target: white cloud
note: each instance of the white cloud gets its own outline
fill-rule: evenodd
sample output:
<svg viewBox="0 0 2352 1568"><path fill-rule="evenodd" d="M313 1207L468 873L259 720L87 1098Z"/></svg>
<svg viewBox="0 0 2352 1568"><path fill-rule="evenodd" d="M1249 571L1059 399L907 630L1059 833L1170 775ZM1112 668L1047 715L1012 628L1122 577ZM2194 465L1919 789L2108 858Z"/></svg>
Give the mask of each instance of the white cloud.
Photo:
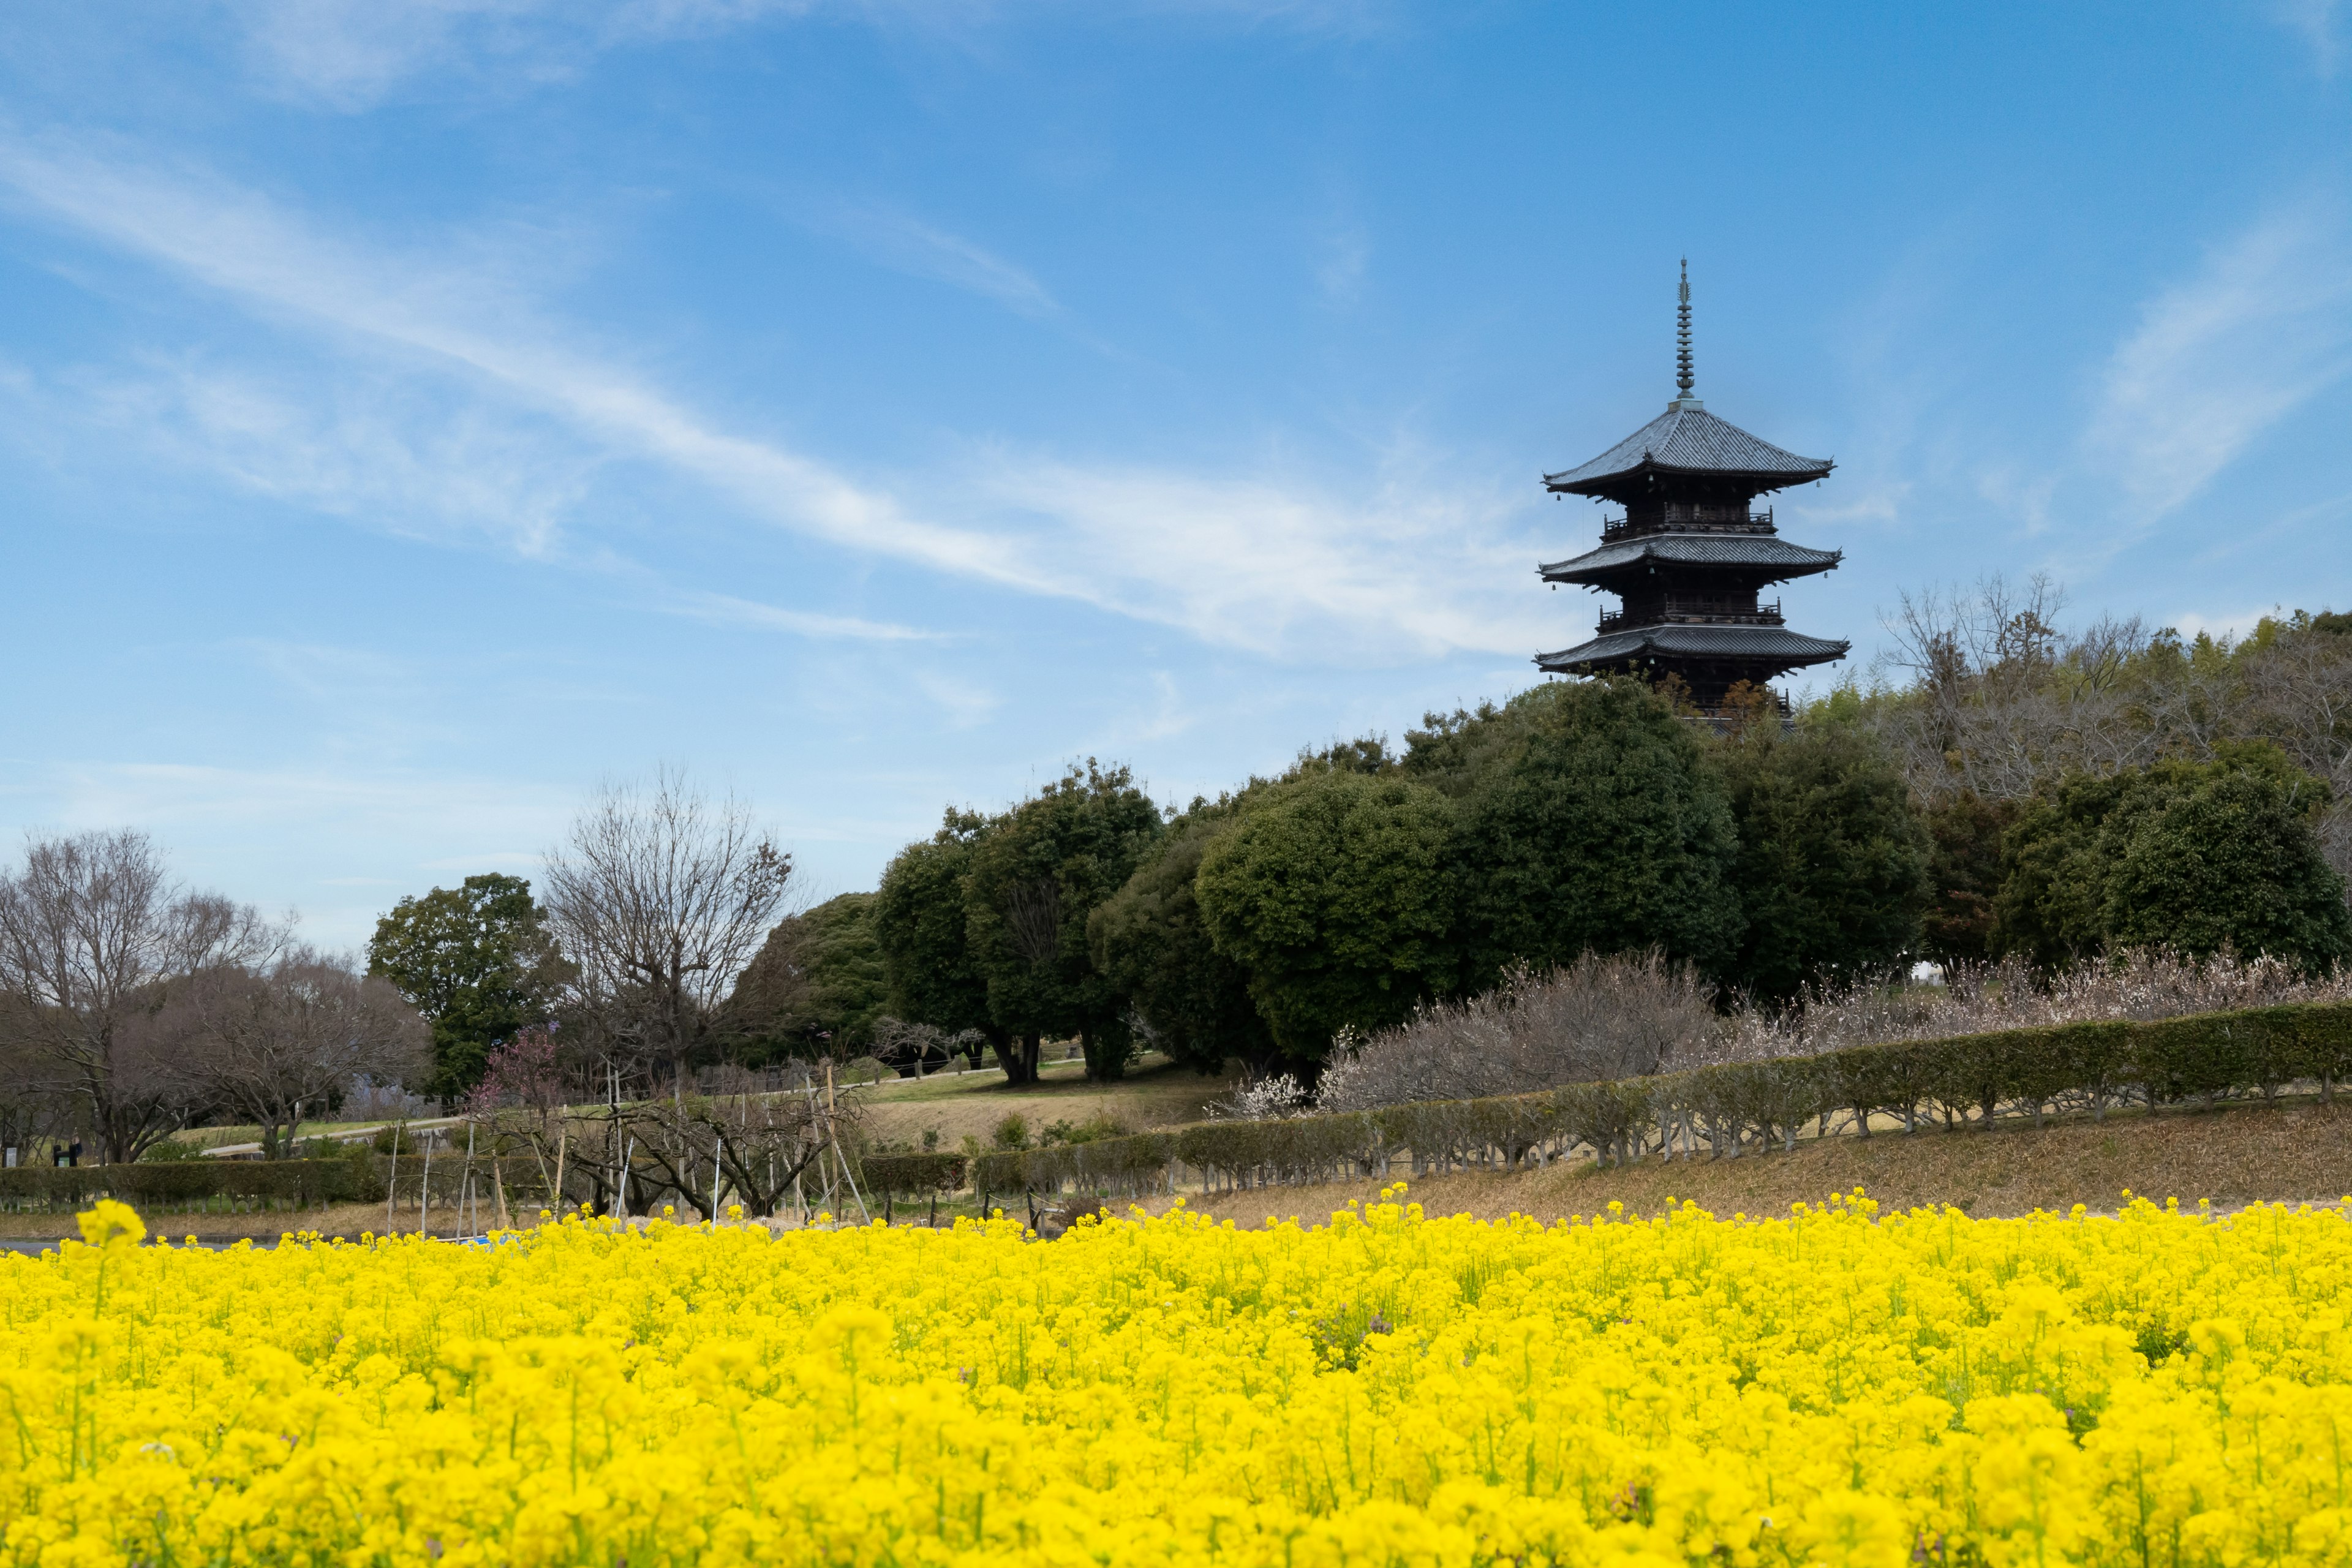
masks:
<svg viewBox="0 0 2352 1568"><path fill-rule="evenodd" d="M881 206L843 208L825 216L815 226L840 237L879 264L908 275L937 281L992 299L1018 313L1035 319L1057 314L1060 306L1049 291L1030 273L968 239L936 227L906 213Z"/></svg>
<svg viewBox="0 0 2352 1568"><path fill-rule="evenodd" d="M908 518L892 500L793 451L722 431L625 372L570 349L491 268L447 268L424 255L377 254L319 234L254 194L186 173L169 174L65 142L0 142L0 180L45 213L282 319L292 319L444 373L457 372L570 422L628 454L664 461L735 496L752 510L835 542L1026 587L1050 587L1023 566L1005 542Z"/></svg>
<svg viewBox="0 0 2352 1568"><path fill-rule="evenodd" d="M778 629L807 637L883 641L938 640L943 634L898 624L870 621L859 617L795 611L726 595L705 592L677 592L661 606L673 613L716 623L746 625Z"/></svg>
<svg viewBox="0 0 2352 1568"><path fill-rule="evenodd" d="M458 85L537 84L573 80L603 50L704 37L825 13L887 26L951 32L1035 15L1038 5L1007 0L222 0L239 31L253 72L267 91L292 101L342 112L372 110L414 81L443 93ZM1355 37L1381 30L1392 8L1391 0L1129 0L1119 8L1132 13L1198 16L1241 26L1273 25L1297 31ZM1094 5L1056 7L1066 15L1090 15Z"/></svg>
<svg viewBox="0 0 2352 1568"><path fill-rule="evenodd" d="M1180 626L1213 642L1274 654L1319 645L1330 655L1385 662L1460 650L1528 650L1556 631L1531 590L1522 612L1505 609L1515 578L1532 587L1536 546L1504 527L1508 503L1467 490L1399 485L1360 500L1328 495L1307 484L1218 478L999 452L972 477L970 496L1044 526L1103 603L1138 617Z"/></svg>
<svg viewBox="0 0 2352 1568"><path fill-rule="evenodd" d="M2189 500L2282 417L2352 371L2352 250L2341 216L2332 207L2311 204L2267 218L2211 254L2199 275L2158 295L2109 362L2086 442L2096 464L2151 517Z"/></svg>
<svg viewBox="0 0 2352 1568"><path fill-rule="evenodd" d="M2302 37L2311 52L2315 68L2322 78L2333 78L2339 63L2341 47L2338 33L2341 14L2345 9L2345 0L2273 0L2268 8L2276 21Z"/></svg>
<svg viewBox="0 0 2352 1568"><path fill-rule="evenodd" d="M78 395L81 412L117 435L177 462L215 467L247 490L299 507L417 537L486 536L530 558L554 554L562 519L589 491L602 458L560 430L439 384L421 388L410 378L344 368L334 378L304 377L150 357L131 374L76 375L71 384L44 389L53 395ZM16 392L22 402L38 402L28 386Z"/></svg>
<svg viewBox="0 0 2352 1568"><path fill-rule="evenodd" d="M1316 268L1317 285L1328 302L1343 307L1356 303L1362 295L1370 266L1371 245L1370 234L1359 221L1345 220L1333 223L1320 237L1321 258Z"/></svg>
<svg viewBox="0 0 2352 1568"><path fill-rule="evenodd" d="M848 550L1171 625L1215 643L1267 652L1382 662L1460 649L1517 653L1559 638L1528 575L1539 548L1510 523L1534 503L1390 457L1340 492L1310 479L1202 475L1000 449L928 482L902 479L900 489L934 498L929 510L803 452L735 432L581 345L585 335L546 321L497 256L463 242L394 252L326 235L252 192L78 143L0 140L0 180L25 205L241 302L257 315L307 334L331 356L331 394L303 393L241 371L167 369L152 385L108 394L119 426L163 431L247 485L342 516L399 512L505 529L519 551L556 554L564 515L607 463L646 460L711 489L751 517ZM807 635L904 638L909 629L663 587L655 607L765 623ZM641 568L590 550L587 563L660 585Z"/></svg>
<svg viewBox="0 0 2352 1568"><path fill-rule="evenodd" d="M2167 624L2185 639L2192 640L2200 635L2210 636L2218 640L2241 638L2252 633L2260 620L2265 616L2282 613L2277 605L2263 605L2233 612L2209 615L2193 611L2179 613L2168 618Z"/></svg>

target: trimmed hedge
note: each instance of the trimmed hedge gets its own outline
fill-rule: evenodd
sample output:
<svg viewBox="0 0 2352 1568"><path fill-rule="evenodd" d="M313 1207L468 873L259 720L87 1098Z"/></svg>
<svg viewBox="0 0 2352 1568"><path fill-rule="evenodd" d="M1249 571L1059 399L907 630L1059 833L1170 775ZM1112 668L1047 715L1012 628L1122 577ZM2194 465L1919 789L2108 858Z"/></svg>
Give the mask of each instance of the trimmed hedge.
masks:
<svg viewBox="0 0 2352 1568"><path fill-rule="evenodd" d="M863 1183L875 1193L916 1197L959 1190L965 1181L967 1160L962 1154L935 1152L867 1153L858 1162Z"/></svg>
<svg viewBox="0 0 2352 1568"><path fill-rule="evenodd" d="M1603 1163L1624 1163L1654 1152L1732 1158L1777 1144L1787 1150L1809 1121L1823 1134L1840 1124L1869 1137L1872 1115L1899 1116L1908 1131L1928 1123L1985 1125L2001 1115L2042 1118L2053 1107L2103 1116L2109 1108L2273 1096L2290 1084L2316 1083L2324 1100L2352 1072L2352 1003L2318 1003L2146 1021L2096 1021L1852 1048L1817 1056L1717 1066L1651 1078L1580 1084L1510 1098L1410 1104L1361 1112L1269 1121L1210 1123L1072 1146L985 1155L972 1161L971 1185L985 1193L1078 1189L1134 1195L1175 1190L1181 1165L1209 1185L1242 1187L1390 1174L1402 1158L1412 1172L1543 1163L1584 1147Z"/></svg>
<svg viewBox="0 0 2352 1568"><path fill-rule="evenodd" d="M73 1167L39 1166L0 1171L0 1205L78 1208L99 1197L111 1196L139 1206L169 1207L224 1198L309 1207L330 1203L383 1200L383 1179L372 1163L342 1159L267 1162L206 1159Z"/></svg>

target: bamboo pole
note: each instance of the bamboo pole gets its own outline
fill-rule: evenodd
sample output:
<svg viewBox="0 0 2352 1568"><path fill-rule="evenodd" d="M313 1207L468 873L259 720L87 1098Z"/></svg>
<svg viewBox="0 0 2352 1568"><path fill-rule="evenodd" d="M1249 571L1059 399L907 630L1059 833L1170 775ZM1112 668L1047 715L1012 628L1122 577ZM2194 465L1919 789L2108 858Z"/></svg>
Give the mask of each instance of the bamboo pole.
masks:
<svg viewBox="0 0 2352 1568"><path fill-rule="evenodd" d="M429 1184L430 1163L433 1143L432 1136L428 1133L425 1144L425 1159L420 1184L420 1237L427 1235L429 1224Z"/></svg>
<svg viewBox="0 0 2352 1568"><path fill-rule="evenodd" d="M560 1120L559 1149L552 1192L551 1195L551 1210L560 1221L562 1215L565 1159L568 1147L568 1120Z"/></svg>

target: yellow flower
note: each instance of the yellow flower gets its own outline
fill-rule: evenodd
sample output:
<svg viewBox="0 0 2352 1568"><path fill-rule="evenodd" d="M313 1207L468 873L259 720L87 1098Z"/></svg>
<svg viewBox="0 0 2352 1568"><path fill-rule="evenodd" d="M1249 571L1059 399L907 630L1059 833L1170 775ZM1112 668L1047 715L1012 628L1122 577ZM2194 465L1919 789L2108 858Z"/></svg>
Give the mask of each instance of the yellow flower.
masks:
<svg viewBox="0 0 2352 1568"><path fill-rule="evenodd" d="M90 1210L77 1215L77 1221L85 1243L93 1247L104 1247L118 1240L134 1246L148 1235L143 1222L130 1205L112 1199L100 1199Z"/></svg>

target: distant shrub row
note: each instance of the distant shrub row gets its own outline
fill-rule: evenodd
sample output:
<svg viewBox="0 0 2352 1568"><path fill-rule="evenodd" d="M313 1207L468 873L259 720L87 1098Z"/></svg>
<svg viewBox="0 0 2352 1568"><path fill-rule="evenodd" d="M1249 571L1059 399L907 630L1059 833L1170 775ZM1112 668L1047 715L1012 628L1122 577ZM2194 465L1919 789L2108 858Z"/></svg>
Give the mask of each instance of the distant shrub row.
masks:
<svg viewBox="0 0 2352 1568"><path fill-rule="evenodd" d="M1237 1187L1388 1175L1404 1160L1414 1174L1470 1165L1541 1164L1585 1148L1604 1163L1624 1163L1650 1153L1733 1158L1776 1144L1788 1149L1809 1121L1823 1133L1846 1127L1868 1137L1871 1116L1981 1127L2002 1116L2042 1118L2053 1109L2077 1110L2274 1095L2291 1084L2315 1083L2326 1099L2352 1073L2352 1004L2330 1002L2138 1021L2082 1023L1848 1048L1821 1055L1712 1066L1684 1072L1581 1084L1514 1097L1411 1104L1337 1115L1202 1124L1076 1145L977 1157L969 1179L981 1193L1079 1190L1131 1194L1173 1191L1184 1169L1210 1186Z"/></svg>
<svg viewBox="0 0 2352 1568"><path fill-rule="evenodd" d="M383 1174L369 1163L337 1157L325 1160L264 1161L191 1160L65 1167L47 1166L0 1171L0 1205L44 1209L83 1206L99 1196L111 1196L144 1208L168 1208L218 1198L253 1200L305 1208L329 1203L382 1200L384 1196Z"/></svg>

